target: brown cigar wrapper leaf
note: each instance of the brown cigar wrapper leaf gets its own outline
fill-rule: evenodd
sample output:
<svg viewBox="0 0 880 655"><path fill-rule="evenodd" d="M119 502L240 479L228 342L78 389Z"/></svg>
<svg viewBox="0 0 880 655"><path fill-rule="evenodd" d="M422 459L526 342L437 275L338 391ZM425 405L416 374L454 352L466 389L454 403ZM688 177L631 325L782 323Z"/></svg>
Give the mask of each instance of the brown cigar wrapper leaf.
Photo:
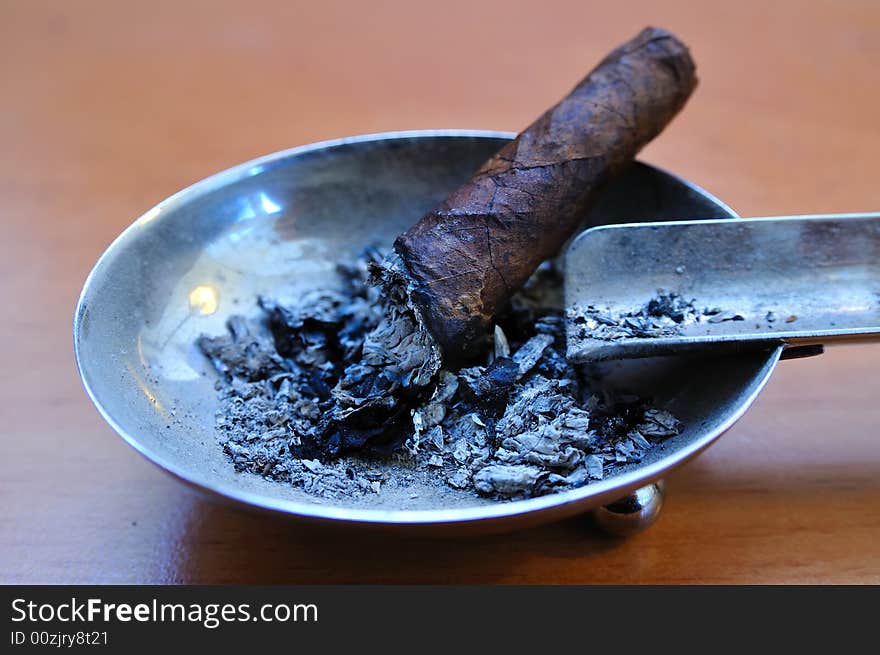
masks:
<svg viewBox="0 0 880 655"><path fill-rule="evenodd" d="M633 39L613 51L566 96L491 158L460 188L396 240L395 247L411 279L411 298L448 361L463 362L479 353L487 342L494 315L544 260L556 254L578 227L583 216L605 183L629 164L644 145L658 135L683 106L697 84L695 66L685 45L664 29L647 28Z"/></svg>

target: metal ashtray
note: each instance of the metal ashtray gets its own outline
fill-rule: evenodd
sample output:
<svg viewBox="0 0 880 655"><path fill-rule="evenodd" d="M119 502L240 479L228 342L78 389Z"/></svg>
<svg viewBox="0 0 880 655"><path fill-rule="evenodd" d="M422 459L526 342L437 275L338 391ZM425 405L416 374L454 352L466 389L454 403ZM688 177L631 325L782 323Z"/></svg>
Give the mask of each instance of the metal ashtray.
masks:
<svg viewBox="0 0 880 655"><path fill-rule="evenodd" d="M201 491L259 508L317 521L481 530L509 529L554 520L595 509L599 523L618 533L634 531L654 520L663 498L657 480L704 449L742 416L766 382L781 355L781 346L764 351L692 358L667 357L600 363L608 386L652 397L684 422L685 431L651 450L641 463L626 465L614 476L571 490L525 500L497 502L448 489L427 488L405 496L380 494L365 500L326 501L291 487L234 470L214 435L214 415L217 405L213 369L193 344L199 334L221 334L230 315L251 312L259 294L302 293L329 280L340 257L355 256L366 243L391 240L472 174L474 169L514 135L505 133L456 130L391 133L348 138L291 149L248 162L208 178L168 198L135 221L103 254L85 283L73 323L76 358L86 390L104 418L129 444L162 468ZM585 223L736 217L730 208L693 184L647 165L637 164L607 190Z"/></svg>

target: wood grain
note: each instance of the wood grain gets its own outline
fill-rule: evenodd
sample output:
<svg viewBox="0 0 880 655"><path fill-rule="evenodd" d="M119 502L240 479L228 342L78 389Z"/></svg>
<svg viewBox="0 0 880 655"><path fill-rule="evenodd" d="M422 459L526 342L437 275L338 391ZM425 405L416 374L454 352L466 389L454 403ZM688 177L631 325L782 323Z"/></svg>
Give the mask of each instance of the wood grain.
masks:
<svg viewBox="0 0 880 655"><path fill-rule="evenodd" d="M666 513L650 531L622 543L599 537L579 520L489 539L431 541L326 533L212 504L188 491L135 454L101 421L82 391L73 363L70 324L77 294L96 257L133 218L175 190L234 163L288 146L354 133L429 127L520 129L563 92L608 49L647 23L668 27L689 43L700 68L701 85L686 110L642 157L704 185L744 214L877 210L880 93L876 65L880 52L880 6L873 2L788 1L599 3L582 1L413 3L161 2L3 0L0 4L0 193L6 237L0 241L0 297L4 298L0 422L0 582L396 582L647 583L880 582L880 381L880 347L839 347L818 358L785 362L746 418L698 460L671 476Z"/></svg>

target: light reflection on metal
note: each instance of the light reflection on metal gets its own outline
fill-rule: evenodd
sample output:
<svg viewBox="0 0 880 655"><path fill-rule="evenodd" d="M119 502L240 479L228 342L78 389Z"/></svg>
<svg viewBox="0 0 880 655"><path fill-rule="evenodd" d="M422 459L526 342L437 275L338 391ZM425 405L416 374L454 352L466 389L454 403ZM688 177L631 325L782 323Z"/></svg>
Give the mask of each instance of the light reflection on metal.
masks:
<svg viewBox="0 0 880 655"><path fill-rule="evenodd" d="M141 225L147 224L153 220L158 217L162 210L162 206L155 206L149 210L141 216L138 222Z"/></svg>
<svg viewBox="0 0 880 655"><path fill-rule="evenodd" d="M189 295L189 305L191 312L200 315L205 316L213 314L217 311L219 303L219 294L215 287L208 285L199 285L192 289Z"/></svg>
<svg viewBox="0 0 880 655"><path fill-rule="evenodd" d="M282 212L282 206L264 192L260 192L255 197L253 196L242 199L239 205L240 208L236 217L236 221L244 221L254 219L259 216L274 215Z"/></svg>
<svg viewBox="0 0 880 655"><path fill-rule="evenodd" d="M279 213L282 209L280 205L275 202L264 193L260 193L260 205L263 211L267 214L274 214Z"/></svg>
<svg viewBox="0 0 880 655"><path fill-rule="evenodd" d="M144 379L135 369L131 363L127 363L126 368L140 390L156 410L167 422L169 415L163 404L151 390Z"/></svg>
<svg viewBox="0 0 880 655"><path fill-rule="evenodd" d="M236 221L243 221L252 219L256 218L256 212L255 212L251 202L249 199L245 199L241 204L241 209L236 217Z"/></svg>
<svg viewBox="0 0 880 655"><path fill-rule="evenodd" d="M143 343L142 336L140 333L137 338L136 345L137 353L140 361L142 365L146 368L149 366L146 360L143 350Z"/></svg>

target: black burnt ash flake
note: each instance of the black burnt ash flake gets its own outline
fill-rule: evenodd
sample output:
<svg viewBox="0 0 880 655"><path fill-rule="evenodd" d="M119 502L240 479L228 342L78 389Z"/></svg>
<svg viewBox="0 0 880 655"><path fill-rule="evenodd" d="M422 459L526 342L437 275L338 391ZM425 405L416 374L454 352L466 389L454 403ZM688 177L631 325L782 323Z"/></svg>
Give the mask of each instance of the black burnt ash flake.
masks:
<svg viewBox="0 0 880 655"><path fill-rule="evenodd" d="M476 376L462 376L465 382L463 389L465 398L475 409L483 412L492 417L497 417L503 412L507 405L508 398L520 374L519 365L513 359L506 357L499 357L486 368L480 367Z"/></svg>
<svg viewBox="0 0 880 655"><path fill-rule="evenodd" d="M267 336L260 330L252 330L250 325L243 317L235 316L227 322L228 334L215 337L201 336L197 341L198 347L212 362L218 372L230 378L239 378L252 382L263 380L285 369L283 359L269 344Z"/></svg>

